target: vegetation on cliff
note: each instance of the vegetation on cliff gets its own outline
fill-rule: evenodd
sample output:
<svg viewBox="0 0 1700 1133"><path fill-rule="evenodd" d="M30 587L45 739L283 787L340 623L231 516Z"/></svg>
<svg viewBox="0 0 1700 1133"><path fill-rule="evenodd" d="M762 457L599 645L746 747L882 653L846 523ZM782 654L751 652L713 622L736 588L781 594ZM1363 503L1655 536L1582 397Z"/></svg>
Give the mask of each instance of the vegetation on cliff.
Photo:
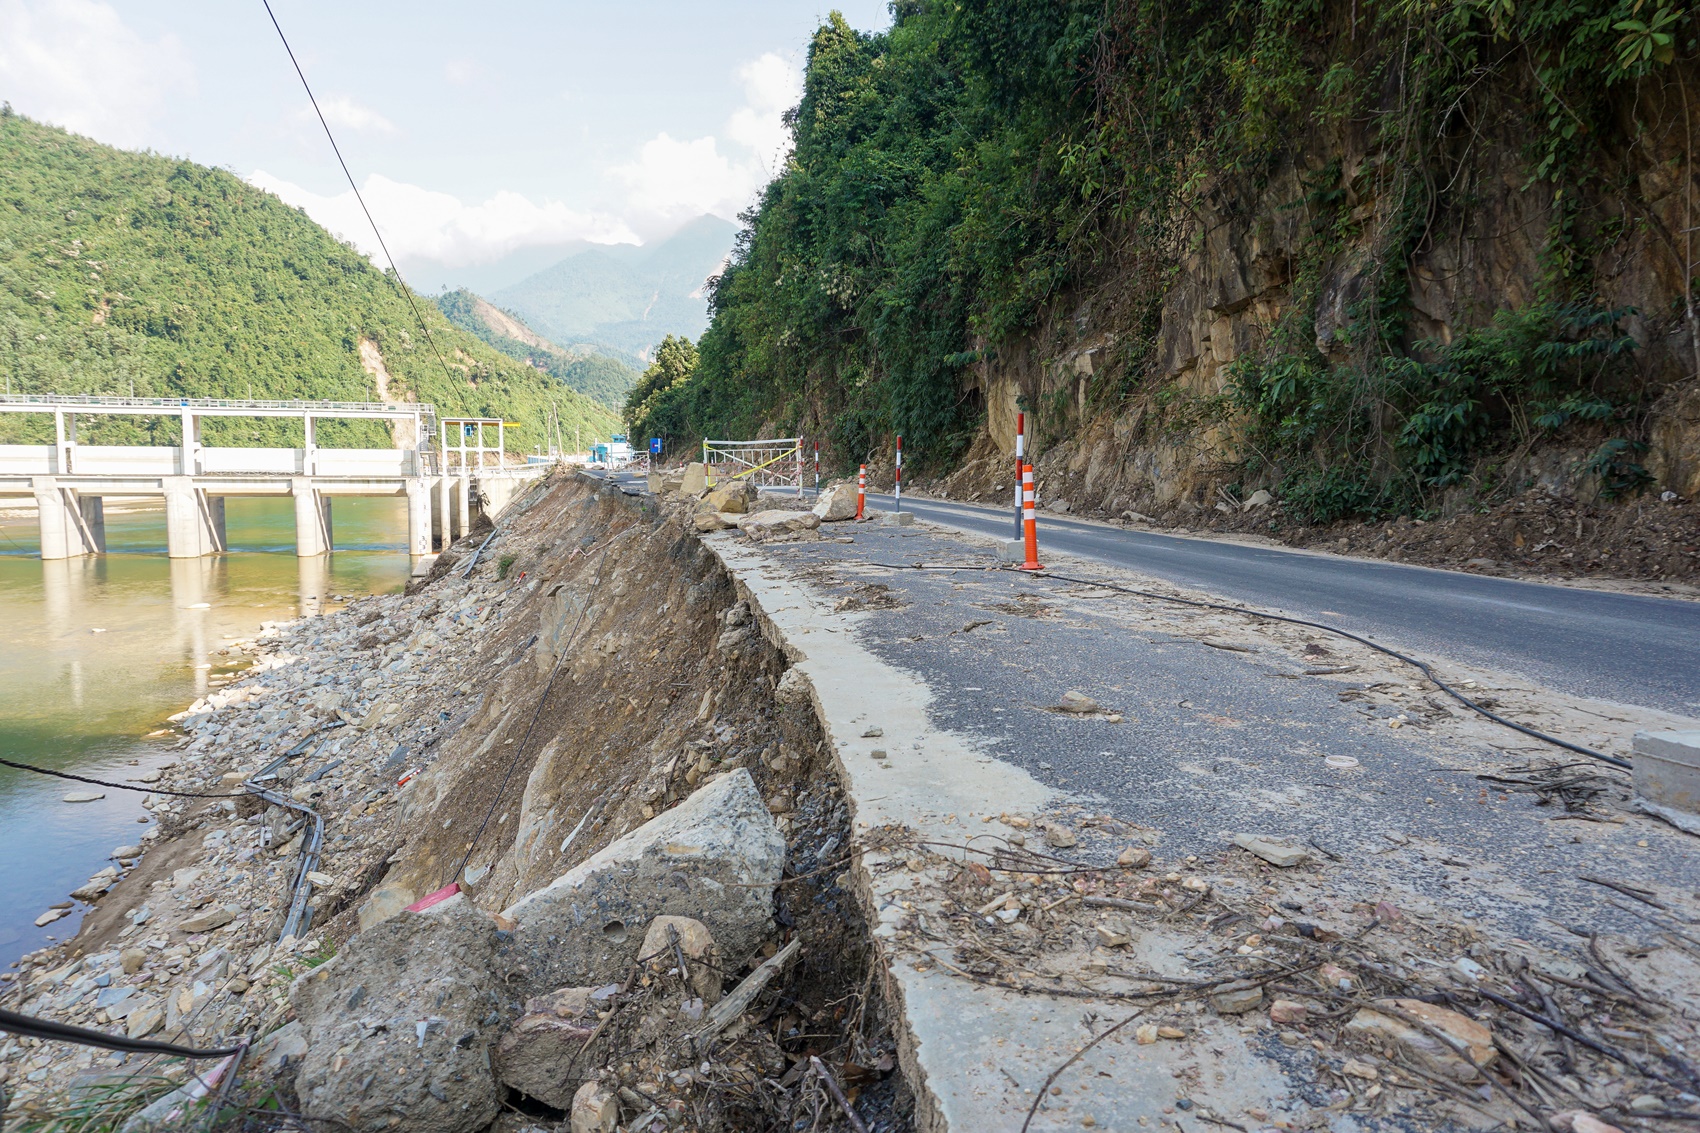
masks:
<svg viewBox="0 0 1700 1133"><path fill-rule="evenodd" d="M162 156L121 151L17 115L0 108L0 373L9 392L369 401L378 398L377 382L362 362L361 342L375 346L385 368L389 399L429 401L445 412L502 417L522 424L508 435L519 450L544 440L543 422L552 403L569 437L575 424L602 435L617 424L613 413L451 325L430 301L416 300L434 343L426 341L398 285L297 210L226 172ZM171 443L178 425L171 418L87 418L82 439L96 443ZM300 425L266 419L222 419L205 425L210 443L299 443ZM373 422L324 422L320 444L388 446L390 438ZM0 423L7 439L50 439L52 423L10 415Z"/></svg>
<svg viewBox="0 0 1700 1133"><path fill-rule="evenodd" d="M1166 429L1231 432L1238 476L1277 485L1314 517L1417 508L1506 453L1572 431L1600 446L1592 463L1607 491L1630 491L1647 478L1637 459L1648 396L1696 368L1692 179L1695 19L1661 0L1446 0L1432 5L1393 0L1115 0L903 0L889 32L864 36L833 15L812 40L792 159L749 215L730 269L719 279L696 373L648 402L633 431L733 435L765 425L811 430L852 462L901 433L916 461L946 469L976 436L985 412L983 372L1033 344L1047 364L1077 344L1088 322L1107 347L1089 382L1028 381L1023 393L1044 445L1092 414L1143 404ZM1235 217L1249 224L1240 251L1254 259L1261 225L1295 228L1270 271L1279 291L1256 335L1205 388L1168 388L1177 367L1165 348L1178 299L1214 228ZM1412 295L1431 274L1475 268L1426 260L1453 231L1478 248L1505 236L1481 231L1484 217L1532 230L1538 263L1491 302L1459 301L1456 324L1437 328L1416 315ZM1646 257L1656 278L1654 306L1621 303L1607 277L1625 258ZM1259 195L1286 182L1293 190L1253 218ZM1234 303L1209 294L1198 304L1234 316ZM1540 207L1515 215L1519 196Z"/></svg>

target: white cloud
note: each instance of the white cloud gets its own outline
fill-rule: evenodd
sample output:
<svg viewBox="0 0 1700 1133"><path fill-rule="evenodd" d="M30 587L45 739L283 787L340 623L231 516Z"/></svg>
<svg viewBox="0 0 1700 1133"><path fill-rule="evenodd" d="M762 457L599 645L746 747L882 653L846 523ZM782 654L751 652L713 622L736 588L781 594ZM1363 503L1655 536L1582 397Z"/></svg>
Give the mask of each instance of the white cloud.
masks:
<svg viewBox="0 0 1700 1133"><path fill-rule="evenodd" d="M333 96L319 100L318 105L327 123L334 129L344 129L357 132L395 133L396 128L393 123L378 112L346 96ZM311 106L305 106L298 113L298 117L302 122L317 126L317 118Z"/></svg>
<svg viewBox="0 0 1700 1133"><path fill-rule="evenodd" d="M457 59L446 63L444 67L445 78L452 84L458 86L467 86L483 75L483 68L473 60Z"/></svg>
<svg viewBox="0 0 1700 1133"><path fill-rule="evenodd" d="M802 96L802 75L795 65L778 54L769 53L739 68L737 75L744 85L745 103L730 116L723 134L730 146L724 153L715 135L682 142L664 132L642 145L636 160L609 168L609 177L628 188L623 201L628 221L638 230L653 230L709 212L731 219L751 203L759 189L780 170L791 144L790 132L783 123L783 113Z"/></svg>
<svg viewBox="0 0 1700 1133"><path fill-rule="evenodd" d="M745 86L746 105L734 112L727 126L727 137L752 150L770 177L779 169L791 146L791 131L783 124L783 114L800 100L803 92L802 75L795 66L777 54L769 53L739 69L738 73Z"/></svg>
<svg viewBox="0 0 1700 1133"><path fill-rule="evenodd" d="M583 240L601 243L637 242L637 235L618 217L577 211L553 200L538 204L517 193L501 191L480 204L468 205L451 195L373 175L361 186L365 200L382 230L390 251L401 261L428 258L458 267L492 261L520 247ZM314 220L383 265L382 257L367 220L352 190L327 197L261 171L254 171L246 180L307 212Z"/></svg>
<svg viewBox="0 0 1700 1133"><path fill-rule="evenodd" d="M93 0L0 0L0 96L10 101L19 112L119 145L143 145L149 141L149 127L169 93L194 89L188 56L179 40L171 34L149 41L127 26L116 8Z"/></svg>

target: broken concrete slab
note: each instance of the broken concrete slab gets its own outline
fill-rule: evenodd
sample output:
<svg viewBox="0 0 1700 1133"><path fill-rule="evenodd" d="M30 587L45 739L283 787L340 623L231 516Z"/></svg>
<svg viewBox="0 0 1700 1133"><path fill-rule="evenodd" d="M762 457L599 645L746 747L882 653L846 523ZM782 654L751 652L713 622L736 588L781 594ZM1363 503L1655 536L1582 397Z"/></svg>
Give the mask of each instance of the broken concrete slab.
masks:
<svg viewBox="0 0 1700 1133"><path fill-rule="evenodd" d="M765 510L749 515L738 521L737 526L746 536L756 541L765 541L774 538L797 535L815 530L820 526L821 520L819 516L809 511L777 510Z"/></svg>
<svg viewBox="0 0 1700 1133"><path fill-rule="evenodd" d="M740 768L713 779L675 807L620 838L544 888L527 895L503 912L516 923L517 952L526 969L524 985L533 994L555 987L596 984L623 977L640 952L642 928L661 915L689 916L705 923L730 967L741 965L772 931L773 888L780 879L786 845L748 771Z"/></svg>
<svg viewBox="0 0 1700 1133"><path fill-rule="evenodd" d="M1633 777L1637 795L1651 803L1692 813L1700 813L1700 730L1657 732L1637 732L1633 738Z"/></svg>
<svg viewBox="0 0 1700 1133"><path fill-rule="evenodd" d="M458 894L422 913L404 912L352 938L333 959L297 977L289 999L309 1045L295 1086L304 1112L308 1117L373 1132L395 1128L397 1119L424 1133L472 1133L487 1126L498 1112L498 1094L488 1055L507 998L509 962L497 925Z"/></svg>
<svg viewBox="0 0 1700 1133"><path fill-rule="evenodd" d="M686 465L680 480L679 493L686 496L700 496L705 490L707 486L706 466L700 462L692 462Z"/></svg>

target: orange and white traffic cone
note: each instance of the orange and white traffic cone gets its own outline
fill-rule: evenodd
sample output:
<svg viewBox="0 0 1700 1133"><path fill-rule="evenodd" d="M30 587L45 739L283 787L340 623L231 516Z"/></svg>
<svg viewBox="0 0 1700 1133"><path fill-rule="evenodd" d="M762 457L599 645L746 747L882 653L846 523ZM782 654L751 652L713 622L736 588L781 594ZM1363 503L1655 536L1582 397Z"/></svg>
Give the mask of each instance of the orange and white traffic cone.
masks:
<svg viewBox="0 0 1700 1133"><path fill-rule="evenodd" d="M866 476L866 466L864 464L859 466L857 486L858 492L855 519L860 520L864 519Z"/></svg>
<svg viewBox="0 0 1700 1133"><path fill-rule="evenodd" d="M1036 571L1044 569L1038 561L1035 498L1033 479L1033 465L1024 463L1022 470L1023 518L1025 543L1025 561L1018 569L1025 571Z"/></svg>

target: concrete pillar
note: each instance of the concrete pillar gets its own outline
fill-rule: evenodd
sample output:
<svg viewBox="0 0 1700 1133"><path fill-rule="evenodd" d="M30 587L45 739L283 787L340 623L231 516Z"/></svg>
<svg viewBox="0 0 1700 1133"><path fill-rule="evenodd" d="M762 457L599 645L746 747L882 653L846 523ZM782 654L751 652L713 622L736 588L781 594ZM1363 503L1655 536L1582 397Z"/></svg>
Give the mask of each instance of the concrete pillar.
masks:
<svg viewBox="0 0 1700 1133"><path fill-rule="evenodd" d="M164 477L167 527L168 555L172 558L197 558L226 550L225 513L223 497L210 497L195 485L192 476Z"/></svg>
<svg viewBox="0 0 1700 1133"><path fill-rule="evenodd" d="M200 419L187 406L181 410L182 432L180 463L180 473L185 476L193 476L201 473L200 460Z"/></svg>
<svg viewBox="0 0 1700 1133"><path fill-rule="evenodd" d="M438 478L436 490L433 494L433 507L432 511L433 531L438 549L446 549L454 540L452 518L451 478L445 474Z"/></svg>
<svg viewBox="0 0 1700 1133"><path fill-rule="evenodd" d="M329 498L316 490L309 479L301 478L291 481L291 493L294 499L296 520L297 554L302 557L324 554L333 549L331 508Z"/></svg>
<svg viewBox="0 0 1700 1133"><path fill-rule="evenodd" d="M416 477L407 479L406 488L408 502L409 534L408 542L410 554L415 557L429 556L432 552L431 540L432 534L432 514L430 482L423 478Z"/></svg>
<svg viewBox="0 0 1700 1133"><path fill-rule="evenodd" d="M41 556L45 560L70 558L89 553L91 549L85 542L82 515L74 489L61 487L55 477L32 477L32 489L37 503Z"/></svg>
<svg viewBox="0 0 1700 1133"><path fill-rule="evenodd" d="M83 538L91 553L106 554L106 545L103 498L96 496L79 496L78 501Z"/></svg>
<svg viewBox="0 0 1700 1133"><path fill-rule="evenodd" d="M457 537L464 537L471 529L471 507L470 476L462 475L455 478L455 528Z"/></svg>
<svg viewBox="0 0 1700 1133"><path fill-rule="evenodd" d="M304 475L311 476L317 474L317 453L315 421L311 415L306 415L304 419L304 454L302 471Z"/></svg>

